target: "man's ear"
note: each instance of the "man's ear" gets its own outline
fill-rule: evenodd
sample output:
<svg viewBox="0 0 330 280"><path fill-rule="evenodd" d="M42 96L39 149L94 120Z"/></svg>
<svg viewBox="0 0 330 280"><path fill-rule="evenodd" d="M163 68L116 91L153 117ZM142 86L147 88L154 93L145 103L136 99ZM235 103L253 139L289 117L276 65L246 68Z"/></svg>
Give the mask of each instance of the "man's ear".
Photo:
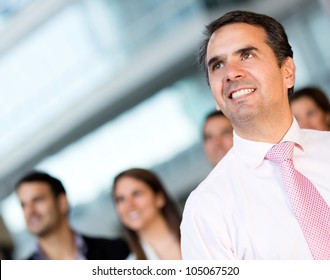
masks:
<svg viewBox="0 0 330 280"><path fill-rule="evenodd" d="M288 89L293 87L295 83L295 77L296 69L294 61L291 57L288 57L283 63L282 68L284 72L284 76L285 80L284 81Z"/></svg>
<svg viewBox="0 0 330 280"><path fill-rule="evenodd" d="M68 200L66 194L62 194L64 193L60 194L59 194L57 198L58 206L61 213L67 214L69 210L69 205Z"/></svg>
<svg viewBox="0 0 330 280"><path fill-rule="evenodd" d="M216 110L220 111L221 110L219 105L216 103Z"/></svg>

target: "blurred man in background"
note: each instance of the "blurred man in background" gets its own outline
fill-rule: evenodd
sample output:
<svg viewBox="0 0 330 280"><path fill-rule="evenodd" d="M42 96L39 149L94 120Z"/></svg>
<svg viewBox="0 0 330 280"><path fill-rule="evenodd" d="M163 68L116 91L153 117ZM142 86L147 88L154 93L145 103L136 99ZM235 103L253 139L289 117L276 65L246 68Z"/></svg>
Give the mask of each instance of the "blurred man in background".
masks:
<svg viewBox="0 0 330 280"><path fill-rule="evenodd" d="M104 260L109 259L125 259L129 254L129 250L125 241L121 239L108 239L89 237L83 235L76 232L70 227L68 217L69 209L69 205L65 190L60 180L53 177L48 174L40 172L32 172L23 177L16 185L16 189L24 214L27 226L30 232L37 237L38 243L34 252L28 259L40 260L44 259L57 260L84 259Z"/></svg>
<svg viewBox="0 0 330 280"><path fill-rule="evenodd" d="M207 115L204 122L203 131L203 140L204 150L206 155L209 162L214 166L220 161L231 148L233 144L233 128L230 121L228 119L221 111L213 111Z"/></svg>

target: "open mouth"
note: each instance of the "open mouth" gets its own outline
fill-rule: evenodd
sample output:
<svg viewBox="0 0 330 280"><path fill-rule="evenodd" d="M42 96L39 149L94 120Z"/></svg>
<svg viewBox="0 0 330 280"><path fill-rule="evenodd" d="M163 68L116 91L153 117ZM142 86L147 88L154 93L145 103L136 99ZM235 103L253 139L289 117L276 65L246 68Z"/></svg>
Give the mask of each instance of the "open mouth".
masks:
<svg viewBox="0 0 330 280"><path fill-rule="evenodd" d="M38 217L34 216L32 217L31 217L28 219L28 223L31 225L36 225L41 222L39 221L42 220Z"/></svg>
<svg viewBox="0 0 330 280"><path fill-rule="evenodd" d="M135 219L139 218L140 217L140 213L137 211L132 211L128 213L128 216L129 218L134 220Z"/></svg>
<svg viewBox="0 0 330 280"><path fill-rule="evenodd" d="M244 96L251 93L255 91L257 89L242 89L234 92L230 95L230 99L236 99L240 97Z"/></svg>

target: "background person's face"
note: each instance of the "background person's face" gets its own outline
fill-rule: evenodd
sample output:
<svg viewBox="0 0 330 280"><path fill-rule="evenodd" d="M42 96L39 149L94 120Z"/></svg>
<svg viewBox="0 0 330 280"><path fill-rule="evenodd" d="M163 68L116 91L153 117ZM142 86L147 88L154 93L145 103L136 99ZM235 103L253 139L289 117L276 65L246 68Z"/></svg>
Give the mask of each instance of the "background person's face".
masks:
<svg viewBox="0 0 330 280"><path fill-rule="evenodd" d="M38 236L44 236L46 235L56 228L61 218L61 213L58 200L59 199L55 198L49 187L47 183L41 182L25 182L21 184L17 190L17 193L21 204L28 229L34 234Z"/></svg>
<svg viewBox="0 0 330 280"><path fill-rule="evenodd" d="M209 161L212 165L216 165L225 155L233 145L233 130L232 126L230 122L226 117L222 116L215 116L208 119L205 124L203 133L204 149L207 157Z"/></svg>
<svg viewBox="0 0 330 280"><path fill-rule="evenodd" d="M330 116L321 109L311 98L303 96L299 98L292 101L290 105L292 113L298 122L300 127L303 128L319 130L325 130L323 131L329 130L329 120Z"/></svg>
<svg viewBox="0 0 330 280"><path fill-rule="evenodd" d="M161 196L154 193L148 185L143 182L131 177L122 177L116 183L114 195L118 214L121 221L125 226L132 230L139 231L144 229L150 226L157 219L161 216L160 210L163 205L163 200Z"/></svg>

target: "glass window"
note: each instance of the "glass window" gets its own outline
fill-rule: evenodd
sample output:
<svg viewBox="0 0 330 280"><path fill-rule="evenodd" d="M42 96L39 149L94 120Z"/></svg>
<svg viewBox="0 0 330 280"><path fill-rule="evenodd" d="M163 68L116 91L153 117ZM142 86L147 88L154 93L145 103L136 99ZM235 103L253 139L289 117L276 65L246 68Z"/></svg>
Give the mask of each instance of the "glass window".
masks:
<svg viewBox="0 0 330 280"><path fill-rule="evenodd" d="M70 203L72 207L91 201L103 192L109 190L114 176L121 171L127 168L136 167L148 168L167 161L179 153L184 151L195 144L200 140L200 133L197 120L201 119L204 114L207 108L214 107L211 95L198 77L194 76L180 81L169 87L162 90L158 93L140 104L67 147L60 152L40 162L35 168L48 172L61 180L66 187ZM17 213L19 208L17 199L10 198L6 204L6 210L3 215L10 228L21 229L24 225L24 220L18 216L14 222L6 213ZM199 106L203 103L207 106Z"/></svg>

